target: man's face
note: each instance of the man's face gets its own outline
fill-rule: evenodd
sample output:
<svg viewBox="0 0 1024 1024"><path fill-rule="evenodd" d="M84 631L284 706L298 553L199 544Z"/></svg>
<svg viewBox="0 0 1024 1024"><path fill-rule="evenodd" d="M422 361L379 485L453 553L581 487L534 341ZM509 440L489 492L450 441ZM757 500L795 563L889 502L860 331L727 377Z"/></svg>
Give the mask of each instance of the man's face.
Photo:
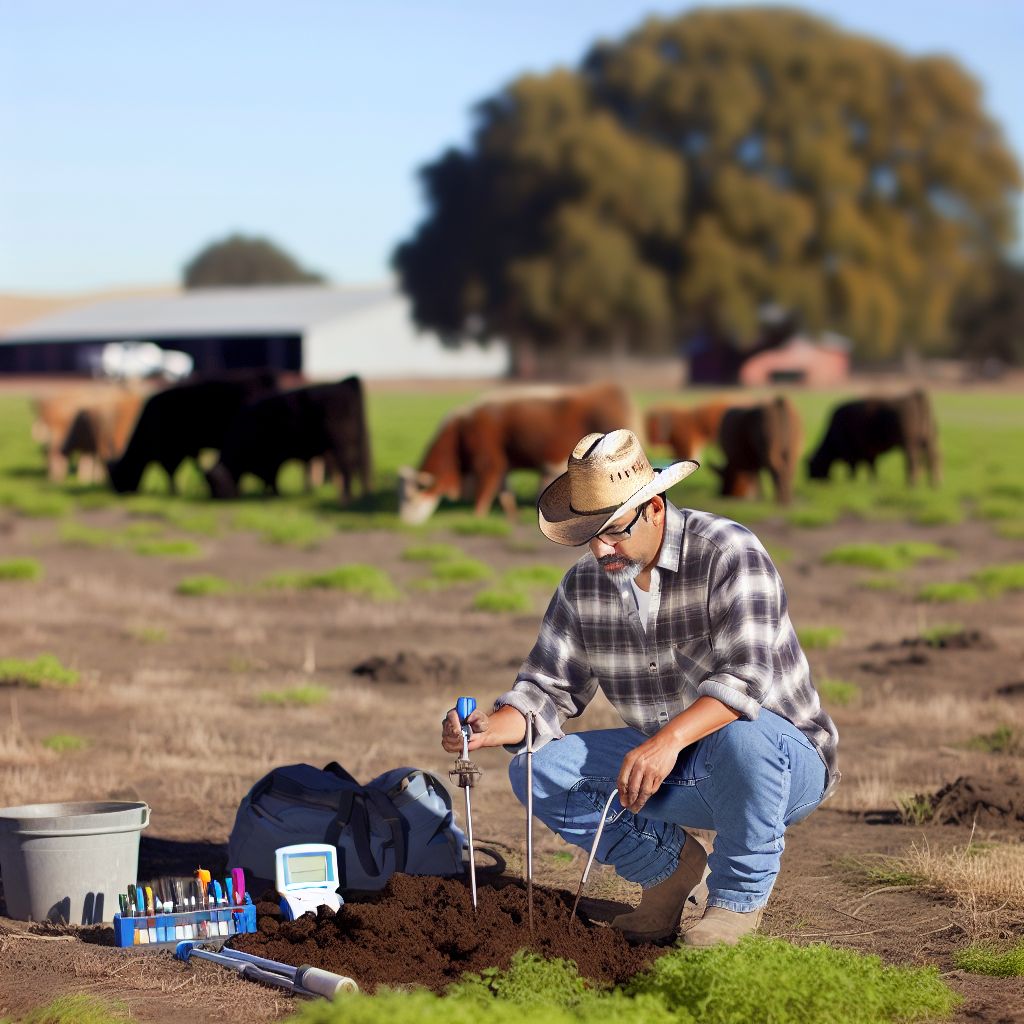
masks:
<svg viewBox="0 0 1024 1024"><path fill-rule="evenodd" d="M590 549L601 566L616 585L622 585L636 578L655 557L661 540L660 515L663 507L659 498L654 498L650 502L612 522L601 534L590 541Z"/></svg>

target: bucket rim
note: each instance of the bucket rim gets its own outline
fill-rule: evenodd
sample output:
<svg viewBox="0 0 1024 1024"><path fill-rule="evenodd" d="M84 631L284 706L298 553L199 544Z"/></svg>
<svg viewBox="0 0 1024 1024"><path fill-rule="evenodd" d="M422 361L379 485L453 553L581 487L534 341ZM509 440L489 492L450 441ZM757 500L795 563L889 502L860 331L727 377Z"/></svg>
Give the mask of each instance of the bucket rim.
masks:
<svg viewBox="0 0 1024 1024"><path fill-rule="evenodd" d="M103 801L75 801L29 804L0 808L0 820L23 821L35 819L42 820L52 820L64 818L85 817L150 810L146 801L123 801L105 800Z"/></svg>

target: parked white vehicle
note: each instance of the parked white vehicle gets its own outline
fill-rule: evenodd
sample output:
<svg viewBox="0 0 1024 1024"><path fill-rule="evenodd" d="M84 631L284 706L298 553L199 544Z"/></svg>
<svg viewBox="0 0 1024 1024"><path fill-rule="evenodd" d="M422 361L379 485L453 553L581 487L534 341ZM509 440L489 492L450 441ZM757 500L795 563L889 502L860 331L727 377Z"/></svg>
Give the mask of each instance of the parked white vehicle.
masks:
<svg viewBox="0 0 1024 1024"><path fill-rule="evenodd" d="M153 342L126 341L109 343L103 346L100 361L100 368L103 376L122 380L147 378L160 376L170 380L181 380L189 376L193 369L193 358L186 353L175 350L165 350Z"/></svg>

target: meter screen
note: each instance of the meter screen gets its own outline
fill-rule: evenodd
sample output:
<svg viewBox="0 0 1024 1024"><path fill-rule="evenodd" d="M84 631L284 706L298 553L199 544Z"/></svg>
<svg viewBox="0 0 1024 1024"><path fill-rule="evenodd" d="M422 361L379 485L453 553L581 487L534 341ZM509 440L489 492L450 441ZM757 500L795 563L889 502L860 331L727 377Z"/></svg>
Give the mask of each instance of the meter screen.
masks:
<svg viewBox="0 0 1024 1024"><path fill-rule="evenodd" d="M327 857L323 854L308 854L304 855L295 855L288 858L288 869L290 883L318 883L327 881Z"/></svg>

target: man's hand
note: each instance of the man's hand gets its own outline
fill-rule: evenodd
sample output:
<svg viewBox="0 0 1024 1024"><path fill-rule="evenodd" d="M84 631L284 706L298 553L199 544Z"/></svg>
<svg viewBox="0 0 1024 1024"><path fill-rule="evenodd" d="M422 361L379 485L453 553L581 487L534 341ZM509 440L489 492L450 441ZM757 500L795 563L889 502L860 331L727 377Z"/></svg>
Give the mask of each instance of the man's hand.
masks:
<svg viewBox="0 0 1024 1024"><path fill-rule="evenodd" d="M463 742L461 727L457 711L453 708L449 710L443 722L442 735L442 746L445 751L455 754L462 754ZM477 707L466 719L471 728L471 733L469 741L469 750L472 751L480 747L492 745L488 740L487 734L490 724L488 716Z"/></svg>
<svg viewBox="0 0 1024 1024"><path fill-rule="evenodd" d="M664 729L627 753L622 762L617 782L619 799L622 806L634 813L638 813L674 768L681 748Z"/></svg>

